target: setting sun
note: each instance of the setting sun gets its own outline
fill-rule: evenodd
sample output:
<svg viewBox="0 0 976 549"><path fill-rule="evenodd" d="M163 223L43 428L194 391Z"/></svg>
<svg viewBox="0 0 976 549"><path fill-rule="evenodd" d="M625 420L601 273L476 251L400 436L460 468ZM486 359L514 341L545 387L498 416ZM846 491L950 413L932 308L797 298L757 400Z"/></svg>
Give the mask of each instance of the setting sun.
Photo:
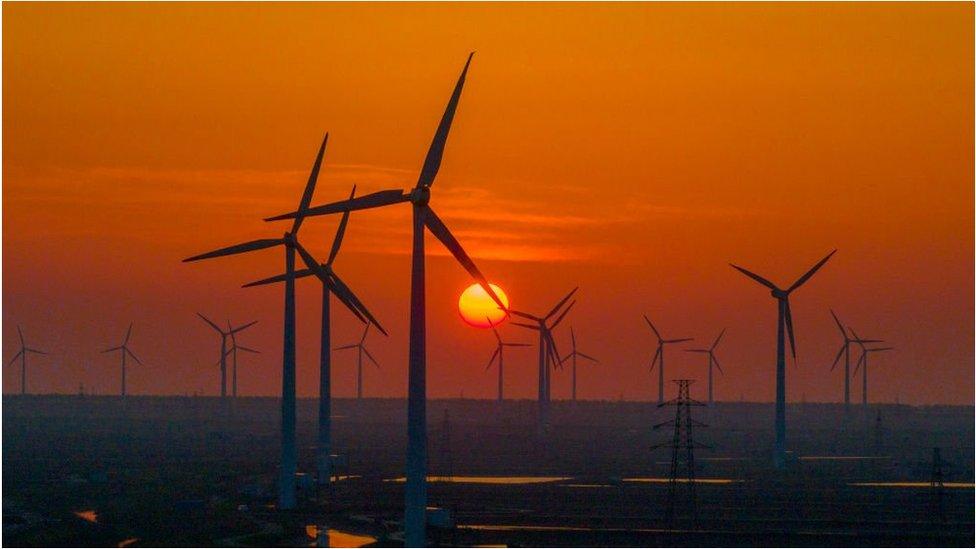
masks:
<svg viewBox="0 0 976 549"><path fill-rule="evenodd" d="M504 311L500 310L495 302L481 286L476 283L464 290L459 299L458 306L459 312L463 320L473 326L481 328L488 328L504 320L507 315ZM489 285L502 301L506 308L510 307L507 295L499 286L489 283Z"/></svg>

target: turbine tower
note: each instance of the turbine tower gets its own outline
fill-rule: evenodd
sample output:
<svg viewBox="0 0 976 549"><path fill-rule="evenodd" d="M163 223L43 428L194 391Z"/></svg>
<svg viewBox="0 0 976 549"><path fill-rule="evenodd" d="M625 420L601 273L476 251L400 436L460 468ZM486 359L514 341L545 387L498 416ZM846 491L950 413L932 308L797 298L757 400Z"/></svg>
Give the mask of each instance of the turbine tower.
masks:
<svg viewBox="0 0 976 549"><path fill-rule="evenodd" d="M7 366L12 365L19 357L21 360L21 393L22 395L26 394L26 385L27 357L28 353L47 355L46 352L27 347L21 330L18 324L17 329L20 341L20 349L17 354L12 357Z"/></svg>
<svg viewBox="0 0 976 549"><path fill-rule="evenodd" d="M653 371L656 364L658 367L658 386L658 404L664 403L664 353L665 345L690 341L694 338L664 339L656 328L646 315L642 316L653 332L658 342L655 354L653 356L649 371Z"/></svg>
<svg viewBox="0 0 976 549"><path fill-rule="evenodd" d="M539 408L538 419L538 427L540 435L544 433L548 423L548 406L550 399L550 365L554 366L560 363L561 359L551 332L565 317L574 305L575 301L571 302L564 310L563 307L572 296L579 290L577 286L554 306L546 315L541 317L520 311L510 310L511 314L533 321L533 324L512 321L512 324L539 332L538 371L538 404ZM559 313L550 324L549 320Z"/></svg>
<svg viewBox="0 0 976 549"><path fill-rule="evenodd" d="M369 331L370 325L368 322L358 343L350 344L338 347L333 350L357 349L358 353L357 368L357 399L363 399L363 358L364 354L378 369L379 365L375 358L369 352L365 345L365 340Z"/></svg>
<svg viewBox="0 0 976 549"><path fill-rule="evenodd" d="M473 53L469 56L447 105L427 154L416 185L409 193L399 189L382 191L349 200L273 217L267 220L300 218L304 215L321 215L379 207L408 202L412 205L413 246L412 251L410 334L408 387L408 441L405 494L405 545L409 547L425 546L427 492L426 487L427 454L426 391L426 331L424 234L427 229L439 239L500 307L504 305L465 251L429 205L432 185L439 170L445 146Z"/></svg>
<svg viewBox="0 0 976 549"><path fill-rule="evenodd" d="M487 372L494 363L497 357L498 367L498 376L497 399L499 403L503 401L503 387L504 365L504 347L528 347L532 345L525 343L509 343L502 340L494 324L488 319L497 342L496 347L486 367Z"/></svg>
<svg viewBox="0 0 976 549"><path fill-rule="evenodd" d="M580 357L591 361L598 364L600 361L592 357L577 350L575 334L572 326L570 327L571 335L572 352L563 357L561 364L572 357L572 401L576 403L577 397L577 358Z"/></svg>
<svg viewBox="0 0 976 549"><path fill-rule="evenodd" d="M845 410L849 410L850 406L850 347L851 343L872 343L881 342L881 340L862 340L860 341L855 338L851 338L848 332L832 309L831 308L830 312L844 340L833 362L830 370L833 371L842 356L845 358L844 379L844 398Z"/></svg>
<svg viewBox="0 0 976 549"><path fill-rule="evenodd" d="M238 345L236 338L236 333L257 322L256 320L250 324L234 329L231 324L228 319L228 328L232 342L231 348L227 351L232 357L232 396L235 400L238 396L237 356L238 350L255 354L259 354L259 351L244 346Z"/></svg>
<svg viewBox="0 0 976 549"><path fill-rule="evenodd" d="M349 219L349 211L343 213L326 262L319 265L319 270L326 275L319 278L322 288L319 371L320 377L317 458L318 483L324 485L330 483L332 478L331 463L332 448L331 439L331 296L333 288L340 288L336 291L345 291L353 298L355 306L361 311L367 310L362 304L355 300L355 296L334 270L333 265L337 257ZM287 277L285 273L277 276L246 284L245 288L284 281ZM294 278L302 278L316 273L310 268L294 272ZM356 308L350 308L351 312L362 320L363 316L358 314ZM356 188L354 185L349 197L351 199L355 196ZM377 325L381 332L386 333L381 326ZM371 322L366 322L367 331Z"/></svg>
<svg viewBox="0 0 976 549"><path fill-rule="evenodd" d="M301 244L297 237L312 197L328 139L326 134L319 149L291 228L279 238L259 239L197 255L183 260L189 262L260 250L280 246L284 247L285 279L284 294L282 380L281 427L282 431L281 462L278 501L278 509L293 509L296 504L296 488L297 454L295 435L296 431L295 312L295 269L296 251L307 267L324 281L334 281ZM371 315L349 289L338 284L332 288L338 299L364 321L364 316L375 323Z"/></svg>
<svg viewBox="0 0 976 549"><path fill-rule="evenodd" d="M792 356L796 361L795 340L789 298L790 294L812 277L836 252L834 249L785 290L780 288L768 280L737 265L729 264L735 269L771 290L772 296L777 300L778 306L777 335L776 392L774 467L778 469L784 468L786 463L785 446L786 421L785 416L786 391L785 386L785 332L788 332Z"/></svg>
<svg viewBox="0 0 976 549"><path fill-rule="evenodd" d="M131 322L123 341L119 346L104 350L103 353L107 353L115 351L120 351L121 371L121 396L126 397L126 356L128 355L140 365L144 365L127 346L129 340L131 336L132 325Z"/></svg>
<svg viewBox="0 0 976 549"><path fill-rule="evenodd" d="M686 349L686 352L705 354L707 354L708 360L708 404L712 405L714 401L713 398L713 366L717 368L722 375L725 375L715 355L714 351L722 338L726 330L723 328L711 347L706 349Z"/></svg>
<svg viewBox="0 0 976 549"><path fill-rule="evenodd" d="M855 375L860 367L862 370L862 406L866 407L868 402L868 355L872 353L889 351L895 349L892 347L870 348L865 346L865 343L872 342L879 342L882 340L864 340L858 337L852 328L849 328L856 339L855 340L861 348L861 354L856 364L854 371L851 375Z"/></svg>
<svg viewBox="0 0 976 549"><path fill-rule="evenodd" d="M224 399L227 395L227 368L226 359L229 353L227 346L227 338L232 336L234 333L239 332L255 324L257 320L232 330L228 320L228 331L222 330L217 324L198 312L196 314L219 334L221 338L220 355L218 362L220 366L221 383L220 384L220 397ZM236 383L236 369L235 367L234 377Z"/></svg>

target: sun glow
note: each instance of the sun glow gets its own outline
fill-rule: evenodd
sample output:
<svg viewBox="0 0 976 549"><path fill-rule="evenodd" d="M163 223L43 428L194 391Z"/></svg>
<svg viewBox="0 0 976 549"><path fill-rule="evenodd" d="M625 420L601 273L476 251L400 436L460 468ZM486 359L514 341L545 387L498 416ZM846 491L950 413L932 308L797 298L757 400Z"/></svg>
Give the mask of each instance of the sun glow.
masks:
<svg viewBox="0 0 976 549"><path fill-rule="evenodd" d="M493 325L497 325L505 319L507 313L500 309L494 301L480 285L476 283L468 287L461 295L458 302L458 307L461 318L472 326L482 328L489 328ZM507 309L509 306L509 301L507 295L498 285L488 283Z"/></svg>

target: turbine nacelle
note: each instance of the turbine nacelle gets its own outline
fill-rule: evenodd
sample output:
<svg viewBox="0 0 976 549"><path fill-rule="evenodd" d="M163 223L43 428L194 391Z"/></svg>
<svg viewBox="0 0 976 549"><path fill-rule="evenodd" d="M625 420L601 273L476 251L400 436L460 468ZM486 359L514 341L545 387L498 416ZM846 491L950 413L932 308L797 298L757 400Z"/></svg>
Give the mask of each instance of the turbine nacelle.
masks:
<svg viewBox="0 0 976 549"><path fill-rule="evenodd" d="M425 186L418 186L411 191L408 196L410 202L417 206L428 206L430 199L430 188Z"/></svg>

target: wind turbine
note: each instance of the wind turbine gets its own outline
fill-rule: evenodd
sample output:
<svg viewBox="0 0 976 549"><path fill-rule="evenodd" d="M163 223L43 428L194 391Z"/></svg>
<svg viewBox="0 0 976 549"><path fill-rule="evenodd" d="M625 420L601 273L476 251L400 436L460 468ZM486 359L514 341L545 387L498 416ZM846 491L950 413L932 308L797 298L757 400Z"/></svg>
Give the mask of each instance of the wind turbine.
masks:
<svg viewBox="0 0 976 549"><path fill-rule="evenodd" d="M546 315L541 317L520 311L508 310L512 314L533 321L533 324L512 321L514 325L533 330L539 332L538 373L539 434L543 434L548 423L548 404L550 400L550 363L554 366L561 363L561 359L551 332L565 317L574 305L575 301L571 302L564 310L563 307L566 303L577 291L579 287L576 287L554 306ZM559 314L552 323L547 322L557 314Z"/></svg>
<svg viewBox="0 0 976 549"><path fill-rule="evenodd" d="M131 322L123 341L119 346L104 350L103 353L107 353L115 351L120 351L121 369L121 396L126 397L126 356L128 355L140 365L144 365L132 352L127 345L131 335L132 327Z"/></svg>
<svg viewBox="0 0 976 549"><path fill-rule="evenodd" d="M785 448L785 403L786 399L785 388L785 331L788 332L791 350L795 362L796 359L795 342L789 299L790 294L812 277L832 256L837 250L833 250L785 290L780 288L768 280L737 265L730 264L732 267L771 290L771 294L778 302L777 339L776 393L774 467L778 469L784 468L786 463Z"/></svg>
<svg viewBox="0 0 976 549"><path fill-rule="evenodd" d="M320 327L320 353L319 422L317 454L318 484L328 484L331 480L331 457L332 453L331 436L331 296L333 287L348 290L346 285L334 270L333 266L341 245L350 215L348 211L343 213L326 262L321 264L318 269L327 275L319 278L322 288L321 322ZM246 284L245 288L284 281L287 275L283 274ZM300 278L315 274L311 268L294 272L294 278ZM354 185L349 197L351 199L355 196L356 188ZM362 319L355 308L351 308L352 313ZM385 330L377 324L378 329L386 335ZM365 311L365 307L360 303L356 305ZM370 324L366 322L367 331Z"/></svg>
<svg viewBox="0 0 976 549"><path fill-rule="evenodd" d="M496 347L486 367L486 371L489 370L497 358L498 364L498 394L497 398L498 402L503 402L503 387L504 365L504 347L528 347L532 345L525 343L509 343L502 340L494 324L488 319L497 342Z"/></svg>
<svg viewBox="0 0 976 549"><path fill-rule="evenodd" d="M217 332L221 337L220 356L219 360L221 380L220 395L224 399L227 395L227 376L226 359L229 353L227 346L227 338L255 324L257 320L235 329L231 328L228 320L228 331L224 331L216 324L200 313L197 313L200 318ZM234 355L235 363L234 375L235 397L236 395L236 354Z"/></svg>
<svg viewBox="0 0 976 549"><path fill-rule="evenodd" d="M364 322L367 317L371 322L377 323L355 295L336 278L329 275L299 242L297 236L312 197L328 139L326 134L318 151L290 231L286 232L279 238L253 240L191 257L182 261L187 262L255 251L280 246L284 247L285 270L283 332L282 389L281 427L282 431L281 462L278 509L293 509L296 504L296 489L297 453L295 436L296 432L295 313L295 256L297 252L304 262L321 280L334 285L331 289L342 303Z"/></svg>
<svg viewBox="0 0 976 549"><path fill-rule="evenodd" d="M31 353L43 355L47 355L47 353L39 350L27 347L21 330L18 324L17 329L21 347L17 354L12 357L7 366L12 365L19 357L21 360L21 393L22 395L26 394L26 382L27 360L27 354Z"/></svg>
<svg viewBox="0 0 976 549"><path fill-rule="evenodd" d="M405 494L405 546L425 546L427 492L426 487L427 456L426 393L426 333L424 233L426 228L439 239L500 307L504 305L465 251L429 205L432 185L439 169L445 146L473 53L468 58L447 105L427 154L416 185L409 193L399 190L385 190L349 200L298 211L267 219L272 220L300 218L304 215L321 215L379 207L408 202L412 204L413 232L408 390L408 441Z"/></svg>
<svg viewBox="0 0 976 549"><path fill-rule="evenodd" d="M866 406L868 402L867 391L868 383L867 379L868 373L868 355L871 353L888 351L894 349L893 347L867 348L864 343L875 342L880 342L883 340L872 340L862 339L854 332L853 328L849 328L856 339L854 341L858 343L861 348L861 355L856 364L855 369L852 375L856 375L858 369L862 367L862 406Z"/></svg>
<svg viewBox="0 0 976 549"><path fill-rule="evenodd" d="M831 308L830 312L842 335L844 342L840 348L831 367L832 372L843 354L845 359L844 378L844 399L845 409L849 409L850 405L850 343L872 343L881 342L881 340L859 340L856 338L851 338L839 319Z"/></svg>
<svg viewBox="0 0 976 549"><path fill-rule="evenodd" d="M236 329L232 328L230 321L228 320L228 327L232 342L232 345L228 352L232 357L232 397L236 399L238 397L237 382L237 352L242 351L255 354L259 354L259 351L244 346L238 345L236 338L236 333L257 322L257 320L249 324Z"/></svg>
<svg viewBox="0 0 976 549"><path fill-rule="evenodd" d="M715 356L714 351L722 338L726 330L723 328L711 347L706 349L686 349L685 352L699 353L708 355L708 404L713 405L713 366L717 367L720 373L725 374Z"/></svg>
<svg viewBox="0 0 976 549"><path fill-rule="evenodd" d="M358 350L357 373L357 399L362 399L363 395L363 358L364 354L379 369L379 364L366 348L364 343L370 327L368 322L358 343L351 344L337 347L333 350L343 350L355 348Z"/></svg>
<svg viewBox="0 0 976 549"><path fill-rule="evenodd" d="M656 364L658 366L659 378L658 404L664 403L664 350L666 345L690 341L694 338L664 339L656 328L645 314L643 317L655 335L658 341L657 347L651 363L649 371L653 371Z"/></svg>
<svg viewBox="0 0 976 549"><path fill-rule="evenodd" d="M571 334L572 352L562 358L562 363L571 358L572 358L572 401L575 402L577 393L577 358L580 357L596 363L600 363L597 359L578 351L576 345L576 340L574 331L572 327L570 327Z"/></svg>

